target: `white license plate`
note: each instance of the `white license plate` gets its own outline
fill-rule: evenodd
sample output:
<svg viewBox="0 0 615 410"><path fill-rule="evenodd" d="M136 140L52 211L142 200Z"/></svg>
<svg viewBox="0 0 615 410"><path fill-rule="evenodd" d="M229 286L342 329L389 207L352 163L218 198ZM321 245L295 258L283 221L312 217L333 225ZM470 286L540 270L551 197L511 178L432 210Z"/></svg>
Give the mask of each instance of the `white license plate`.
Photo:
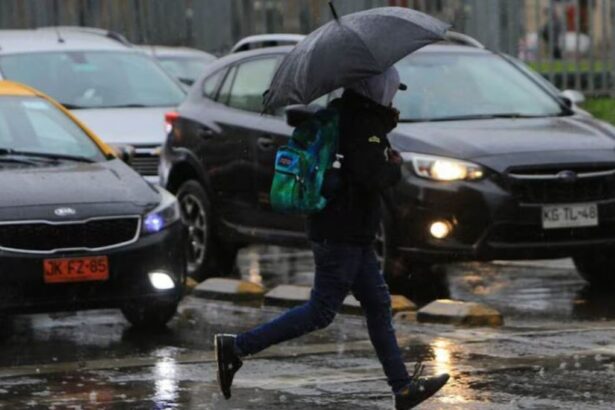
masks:
<svg viewBox="0 0 615 410"><path fill-rule="evenodd" d="M572 204L570 205L556 205L544 206L542 209L542 221L544 229L571 228L578 227L590 227L599 225L598 212L598 208L597 204Z"/></svg>

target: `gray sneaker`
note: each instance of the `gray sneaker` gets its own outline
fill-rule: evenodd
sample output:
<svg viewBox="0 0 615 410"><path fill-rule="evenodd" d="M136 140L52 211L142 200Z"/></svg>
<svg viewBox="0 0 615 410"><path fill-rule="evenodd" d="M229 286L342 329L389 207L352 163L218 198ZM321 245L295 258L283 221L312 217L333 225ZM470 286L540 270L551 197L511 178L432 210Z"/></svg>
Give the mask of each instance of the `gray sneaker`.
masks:
<svg viewBox="0 0 615 410"><path fill-rule="evenodd" d="M428 399L438 392L448 381L450 377L448 374L444 374L433 377L420 377L423 370L423 366L420 362L416 367L415 372L409 385L404 388L401 392L395 395L395 405L396 410L407 410L413 408L424 401Z"/></svg>

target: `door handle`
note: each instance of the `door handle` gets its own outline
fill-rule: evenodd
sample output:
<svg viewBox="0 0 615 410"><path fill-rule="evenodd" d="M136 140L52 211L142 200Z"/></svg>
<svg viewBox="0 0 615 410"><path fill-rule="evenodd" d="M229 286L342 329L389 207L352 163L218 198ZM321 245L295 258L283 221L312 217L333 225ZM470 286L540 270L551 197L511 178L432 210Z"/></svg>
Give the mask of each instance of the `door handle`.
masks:
<svg viewBox="0 0 615 410"><path fill-rule="evenodd" d="M274 146L274 142L272 138L268 137L261 137L257 139L257 143L260 148L264 150L269 150L273 148Z"/></svg>

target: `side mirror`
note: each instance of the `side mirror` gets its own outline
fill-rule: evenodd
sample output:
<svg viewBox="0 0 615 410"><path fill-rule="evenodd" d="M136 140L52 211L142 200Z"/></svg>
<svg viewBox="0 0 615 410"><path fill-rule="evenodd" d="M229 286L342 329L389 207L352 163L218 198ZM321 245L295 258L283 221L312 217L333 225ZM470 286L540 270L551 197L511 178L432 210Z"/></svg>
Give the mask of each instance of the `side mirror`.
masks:
<svg viewBox="0 0 615 410"><path fill-rule="evenodd" d="M561 97L565 100L564 101L568 100L571 104L571 106L575 105L579 105L585 102L586 100L585 96L582 92L575 90L566 90L561 93Z"/></svg>
<svg viewBox="0 0 615 410"><path fill-rule="evenodd" d="M112 148L117 158L121 159L121 160L130 165L135 154L135 148L130 145L113 145Z"/></svg>
<svg viewBox="0 0 615 410"><path fill-rule="evenodd" d="M286 121L288 125L295 128L299 126L306 121L310 119L311 116L323 108L318 105L293 105L288 107L287 107L285 111L286 115Z"/></svg>

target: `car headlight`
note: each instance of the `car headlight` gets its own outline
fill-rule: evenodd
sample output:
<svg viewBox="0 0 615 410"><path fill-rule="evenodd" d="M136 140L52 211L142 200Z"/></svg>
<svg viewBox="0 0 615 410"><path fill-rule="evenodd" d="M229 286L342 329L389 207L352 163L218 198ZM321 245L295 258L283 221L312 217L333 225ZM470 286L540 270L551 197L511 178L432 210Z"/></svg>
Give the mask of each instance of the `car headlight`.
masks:
<svg viewBox="0 0 615 410"><path fill-rule="evenodd" d="M482 179L485 174L484 168L479 165L473 163L450 158L411 153L406 152L401 154L405 161L411 164L413 171L420 177L437 181L460 181L464 180L468 181Z"/></svg>
<svg viewBox="0 0 615 410"><path fill-rule="evenodd" d="M143 225L143 233L146 234L157 233L174 223L180 220L181 216L179 204L176 198L166 190L159 188L157 188L161 195L162 199L158 206L156 208L145 215Z"/></svg>

